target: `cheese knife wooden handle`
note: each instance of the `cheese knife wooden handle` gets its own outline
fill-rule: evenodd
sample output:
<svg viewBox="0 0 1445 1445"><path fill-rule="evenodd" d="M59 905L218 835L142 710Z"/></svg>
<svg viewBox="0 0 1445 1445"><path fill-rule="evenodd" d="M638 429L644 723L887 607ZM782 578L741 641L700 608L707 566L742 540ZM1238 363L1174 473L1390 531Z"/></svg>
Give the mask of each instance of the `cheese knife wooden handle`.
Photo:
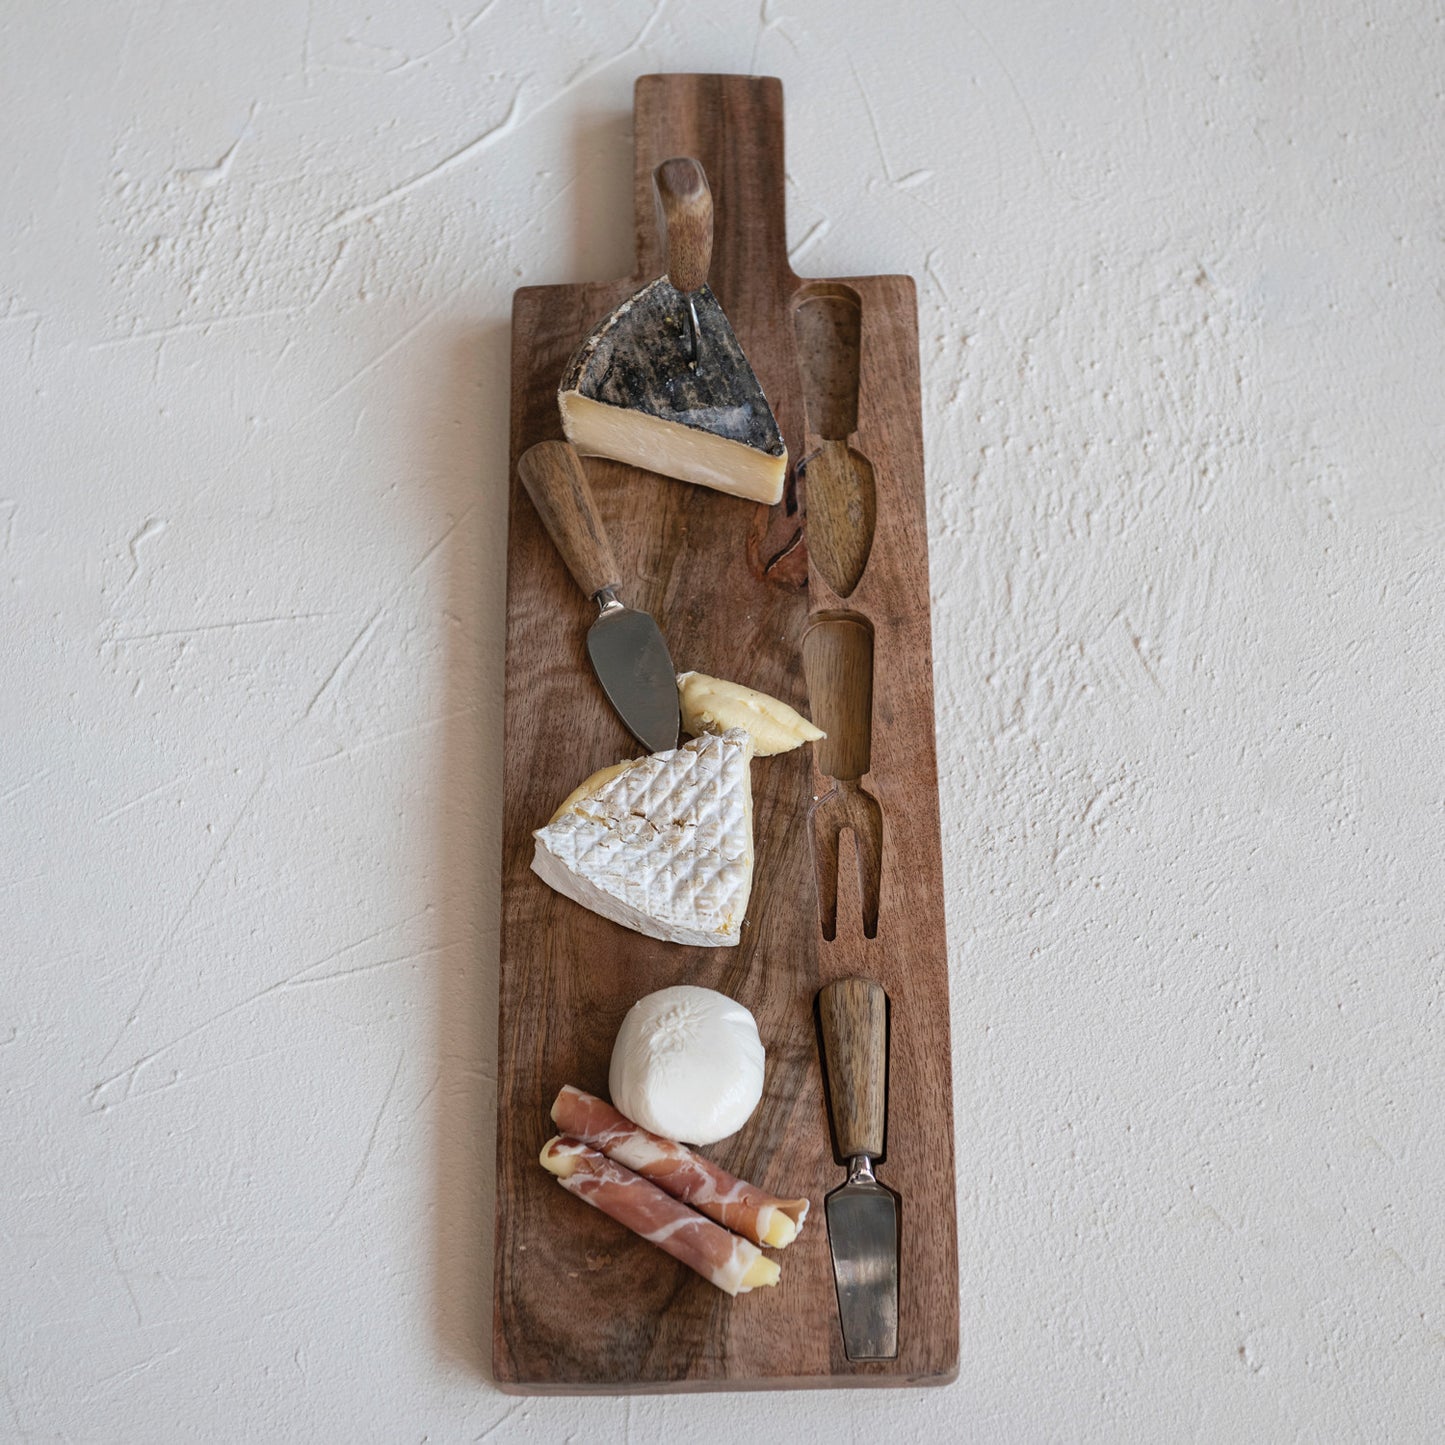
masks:
<svg viewBox="0 0 1445 1445"><path fill-rule="evenodd" d="M666 273L671 284L680 292L689 293L697 290L706 282L711 260L713 237L713 208L710 188L702 165L691 157L677 157L664 161L655 168L653 177L659 229L664 244Z"/></svg>
<svg viewBox="0 0 1445 1445"><path fill-rule="evenodd" d="M586 595L594 599L599 592L619 587L620 575L579 455L569 443L554 440L536 443L519 458L518 473L545 527L575 581Z"/></svg>
<svg viewBox="0 0 1445 1445"><path fill-rule="evenodd" d="M829 983L819 991L818 1002L831 1114L838 1150L845 1159L882 1156L885 1141L887 1062L887 995L883 988L872 980L854 977Z"/></svg>

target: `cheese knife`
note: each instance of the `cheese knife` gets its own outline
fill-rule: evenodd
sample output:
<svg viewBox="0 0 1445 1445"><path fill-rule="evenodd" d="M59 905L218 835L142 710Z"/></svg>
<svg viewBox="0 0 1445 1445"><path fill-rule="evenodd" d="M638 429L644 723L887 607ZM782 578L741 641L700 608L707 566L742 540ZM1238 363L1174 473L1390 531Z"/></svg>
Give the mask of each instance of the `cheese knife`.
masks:
<svg viewBox="0 0 1445 1445"><path fill-rule="evenodd" d="M579 455L569 443L545 440L529 448L518 461L519 475L545 527L575 582L600 610L587 635L587 651L602 689L625 725L649 752L669 751L678 745L680 712L675 670L664 638L651 614L625 606L617 597L621 577Z"/></svg>
<svg viewBox="0 0 1445 1445"><path fill-rule="evenodd" d="M895 1359L898 1352L899 1237L900 1198L875 1178L874 1165L885 1153L888 1028L887 996L880 984L864 978L848 978L825 985L817 995L831 1118L838 1152L847 1162L847 1181L825 1197L825 1210L845 1352L851 1361Z"/></svg>

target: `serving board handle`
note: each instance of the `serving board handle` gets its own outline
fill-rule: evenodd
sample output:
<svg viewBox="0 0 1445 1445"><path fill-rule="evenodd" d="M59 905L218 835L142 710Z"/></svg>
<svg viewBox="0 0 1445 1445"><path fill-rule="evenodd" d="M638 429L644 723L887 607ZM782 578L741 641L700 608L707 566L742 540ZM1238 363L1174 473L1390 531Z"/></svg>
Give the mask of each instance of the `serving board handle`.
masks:
<svg viewBox="0 0 1445 1445"><path fill-rule="evenodd" d="M759 296L772 306L797 283L787 260L782 83L777 79L714 75L662 74L640 76L635 89L634 137L635 144L634 205L638 285L651 281L668 269L667 245L656 212L654 172L671 157L692 157L706 176L712 211L712 241L708 280L736 331L739 323L734 311L751 307ZM776 309L767 321L770 328L779 325Z"/></svg>

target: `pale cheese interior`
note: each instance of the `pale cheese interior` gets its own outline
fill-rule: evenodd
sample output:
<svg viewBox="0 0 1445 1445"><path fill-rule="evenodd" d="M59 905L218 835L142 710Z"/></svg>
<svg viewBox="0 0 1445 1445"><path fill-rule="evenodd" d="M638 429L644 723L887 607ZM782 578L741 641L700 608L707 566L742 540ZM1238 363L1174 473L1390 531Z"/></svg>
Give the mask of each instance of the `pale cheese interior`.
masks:
<svg viewBox="0 0 1445 1445"><path fill-rule="evenodd" d="M787 452L776 457L718 434L658 418L644 412L600 402L573 391L563 391L558 398L567 439L581 454L605 457L772 506L781 500L787 468Z"/></svg>
<svg viewBox="0 0 1445 1445"><path fill-rule="evenodd" d="M722 733L732 728L740 728L752 735L756 754L764 756L790 751L805 742L823 739L826 734L782 701L746 686L696 672L686 672L677 677L684 730L694 737L708 731Z"/></svg>

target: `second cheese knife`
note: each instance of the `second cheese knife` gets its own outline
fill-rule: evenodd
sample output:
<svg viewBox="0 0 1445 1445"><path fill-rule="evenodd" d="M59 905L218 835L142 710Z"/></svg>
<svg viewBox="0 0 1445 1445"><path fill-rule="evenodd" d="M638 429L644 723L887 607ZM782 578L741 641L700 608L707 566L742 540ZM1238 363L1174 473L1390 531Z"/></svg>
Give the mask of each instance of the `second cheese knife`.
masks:
<svg viewBox="0 0 1445 1445"><path fill-rule="evenodd" d="M579 456L569 443L545 440L529 448L518 461L519 475L547 531L577 584L600 610L586 637L589 656L602 688L625 725L650 753L676 748L679 737L679 704L675 671L664 638L651 614L624 606L617 596L621 578Z"/></svg>
<svg viewBox="0 0 1445 1445"><path fill-rule="evenodd" d="M883 1155L885 1140L888 1042L887 995L878 982L851 977L823 986L818 1001L831 1116L838 1150L847 1162L848 1179L824 1199L845 1352L852 1361L892 1359L898 1355L899 1198L874 1177L873 1164Z"/></svg>

